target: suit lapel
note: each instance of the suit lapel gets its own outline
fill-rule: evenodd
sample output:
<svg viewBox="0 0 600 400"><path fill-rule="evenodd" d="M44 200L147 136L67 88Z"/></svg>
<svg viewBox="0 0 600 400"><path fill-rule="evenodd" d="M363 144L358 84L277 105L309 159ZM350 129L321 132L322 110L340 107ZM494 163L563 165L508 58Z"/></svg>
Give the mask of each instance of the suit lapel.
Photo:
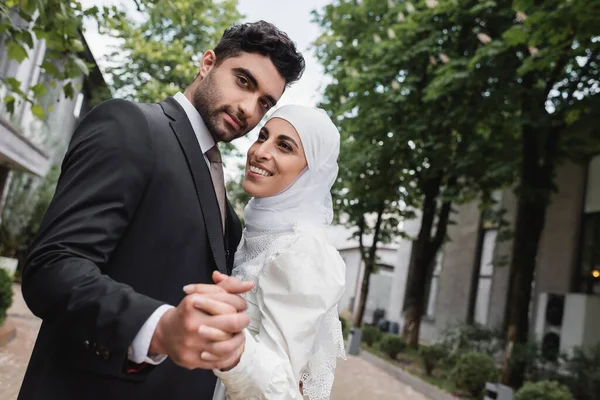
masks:
<svg viewBox="0 0 600 400"><path fill-rule="evenodd" d="M227 206L226 233L226 244L225 242L226 249L227 263L228 273L231 274L233 267L234 255L238 245L241 239L242 230L240 221L235 211L231 205L229 201L227 201Z"/></svg>
<svg viewBox="0 0 600 400"><path fill-rule="evenodd" d="M223 273L228 273L220 213L215 192L213 187L209 169L205 161L204 156L190 122L182 108L174 98L170 97L159 104L167 116L171 119L170 125L183 151L193 179L197 196L201 207L209 241L215 263L219 271Z"/></svg>

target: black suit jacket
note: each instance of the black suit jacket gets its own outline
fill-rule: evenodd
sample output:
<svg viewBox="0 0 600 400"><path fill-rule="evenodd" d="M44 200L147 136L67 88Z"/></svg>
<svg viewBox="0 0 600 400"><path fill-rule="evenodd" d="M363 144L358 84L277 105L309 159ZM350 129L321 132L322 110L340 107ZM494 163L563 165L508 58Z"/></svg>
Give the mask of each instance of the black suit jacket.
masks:
<svg viewBox="0 0 600 400"><path fill-rule="evenodd" d="M233 253L241 238L241 224L229 204L225 237L222 232L219 210L209 171L193 129L184 111L172 97L159 104L138 104L122 100L110 100L95 107L77 127L64 160L55 195L42 222L23 271L22 290L28 306L43 321L18 400L85 399L111 400L124 399L211 399L216 379L211 371L182 369L168 359L157 367L147 366L136 372L131 372L128 357L129 346L148 317L163 303L176 305L184 298L183 286L190 283L212 283L211 274L215 269L228 274L233 266Z"/></svg>

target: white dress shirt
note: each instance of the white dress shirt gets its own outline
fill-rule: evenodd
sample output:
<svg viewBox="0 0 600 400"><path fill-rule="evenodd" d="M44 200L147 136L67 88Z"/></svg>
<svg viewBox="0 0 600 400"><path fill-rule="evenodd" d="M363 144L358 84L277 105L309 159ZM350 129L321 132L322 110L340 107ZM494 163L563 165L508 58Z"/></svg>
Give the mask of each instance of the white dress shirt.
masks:
<svg viewBox="0 0 600 400"><path fill-rule="evenodd" d="M128 358L133 362L139 364L144 362L153 365L157 365L166 359L167 355L148 355L149 346L155 330L160 319L173 306L166 304L156 309L144 324L134 339L128 351ZM206 126L197 110L190 102L183 93L179 92L173 97L183 108L189 120L200 145L206 163L209 167L209 161L206 155L207 151L216 145L215 141Z"/></svg>

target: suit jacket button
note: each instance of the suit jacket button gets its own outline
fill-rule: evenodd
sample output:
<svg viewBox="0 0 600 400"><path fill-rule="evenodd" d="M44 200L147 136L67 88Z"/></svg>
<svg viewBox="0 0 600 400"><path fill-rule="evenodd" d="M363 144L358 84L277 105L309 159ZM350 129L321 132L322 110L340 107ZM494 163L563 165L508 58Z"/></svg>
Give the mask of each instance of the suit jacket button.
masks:
<svg viewBox="0 0 600 400"><path fill-rule="evenodd" d="M90 342L88 340L84 340L83 343L83 345L85 349L89 349L90 347Z"/></svg>

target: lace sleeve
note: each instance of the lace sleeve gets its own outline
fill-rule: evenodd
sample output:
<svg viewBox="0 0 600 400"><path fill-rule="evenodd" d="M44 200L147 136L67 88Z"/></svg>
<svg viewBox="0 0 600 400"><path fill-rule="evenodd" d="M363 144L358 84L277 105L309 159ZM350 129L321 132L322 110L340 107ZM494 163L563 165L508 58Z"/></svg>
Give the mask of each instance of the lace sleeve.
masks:
<svg viewBox="0 0 600 400"><path fill-rule="evenodd" d="M313 345L313 350L309 358L308 362L301 375L304 395L311 400L329 400L331 393L334 380L337 358L346 359L343 339L343 335L337 307L337 306L328 311L324 316L322 320Z"/></svg>

